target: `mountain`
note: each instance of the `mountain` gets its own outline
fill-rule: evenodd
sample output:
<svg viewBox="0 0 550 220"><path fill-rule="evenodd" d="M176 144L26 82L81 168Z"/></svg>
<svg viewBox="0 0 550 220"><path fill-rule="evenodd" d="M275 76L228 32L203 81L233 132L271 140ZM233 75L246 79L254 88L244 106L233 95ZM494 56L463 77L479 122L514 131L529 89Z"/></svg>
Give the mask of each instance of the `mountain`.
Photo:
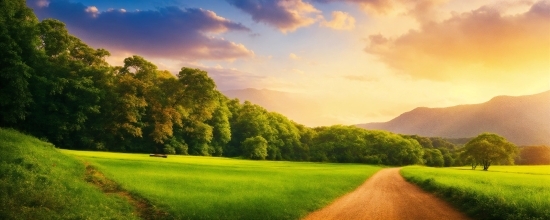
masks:
<svg viewBox="0 0 550 220"><path fill-rule="evenodd" d="M454 138L469 137L474 137L483 132L490 132L498 134L506 138L510 141L518 145L550 145L550 90L539 94L515 97L509 96L499 96L494 98L487 102L479 104L462 105L444 108L432 108L420 107L408 112L404 113L388 122L360 124L356 126L363 128L383 130L404 134L416 134L421 136Z"/></svg>
<svg viewBox="0 0 550 220"><path fill-rule="evenodd" d="M277 91L273 90L248 88L246 89L221 91L221 92L229 98L238 98L241 102L248 101L261 106L270 111L277 112L284 115L295 122L309 126L319 126L319 115L322 115L321 105L300 94Z"/></svg>

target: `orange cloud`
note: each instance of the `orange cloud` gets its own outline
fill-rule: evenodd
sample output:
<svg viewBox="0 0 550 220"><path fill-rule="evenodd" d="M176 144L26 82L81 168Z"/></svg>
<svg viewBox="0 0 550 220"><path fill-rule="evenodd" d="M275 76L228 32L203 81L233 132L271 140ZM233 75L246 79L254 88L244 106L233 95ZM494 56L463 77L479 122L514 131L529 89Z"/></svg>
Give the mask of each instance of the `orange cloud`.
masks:
<svg viewBox="0 0 550 220"><path fill-rule="evenodd" d="M455 78L476 79L489 77L495 80L523 75L528 75L532 77L539 77L550 74L550 29L550 1L539 1L531 6L530 10L524 13L513 15L503 15L495 8L485 6L470 12L454 15L449 19L438 23L432 22L424 24L419 30L412 30L405 34L396 38L391 38L380 35L370 35L370 43L364 51L375 55L389 66L413 77L435 80L447 80Z"/></svg>
<svg viewBox="0 0 550 220"><path fill-rule="evenodd" d="M398 11L404 11L405 13L415 17L420 20L425 20L425 18L431 16L433 8L438 5L449 0L417 0L413 1L407 0L314 0L314 1L323 3L338 2L342 2L359 5L363 10L369 13L376 14L389 14Z"/></svg>
<svg viewBox="0 0 550 220"><path fill-rule="evenodd" d="M327 27L338 30L350 30L354 28L355 26L355 18L348 14L348 13L340 11L335 11L333 12L332 13L332 18L334 18L330 21L325 21L321 23L321 26Z"/></svg>

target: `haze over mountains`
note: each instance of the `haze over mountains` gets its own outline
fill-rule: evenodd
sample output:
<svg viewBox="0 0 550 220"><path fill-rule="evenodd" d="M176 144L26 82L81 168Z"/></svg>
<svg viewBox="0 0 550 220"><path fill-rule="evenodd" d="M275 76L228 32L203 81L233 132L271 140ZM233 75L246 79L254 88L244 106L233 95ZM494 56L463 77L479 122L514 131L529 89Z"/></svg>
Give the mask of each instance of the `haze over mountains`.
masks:
<svg viewBox="0 0 550 220"><path fill-rule="evenodd" d="M479 104L462 105L444 108L432 108L420 107L405 113L387 122L359 124L358 127L369 129L387 130L395 133L406 134L416 134L421 136L454 138L473 137L483 132L489 132L496 133L506 138L510 141L518 145L550 145L550 90L542 93L531 95L514 97L510 96L499 96L494 98L487 102Z"/></svg>
<svg viewBox="0 0 550 220"><path fill-rule="evenodd" d="M221 92L230 98L238 98L241 102L248 101L263 107L269 111L273 111L282 114L298 123L313 126L319 125L319 117L323 115L323 111L320 104L305 97L303 97L299 94L263 89L246 88L248 89L232 90L223 91Z"/></svg>

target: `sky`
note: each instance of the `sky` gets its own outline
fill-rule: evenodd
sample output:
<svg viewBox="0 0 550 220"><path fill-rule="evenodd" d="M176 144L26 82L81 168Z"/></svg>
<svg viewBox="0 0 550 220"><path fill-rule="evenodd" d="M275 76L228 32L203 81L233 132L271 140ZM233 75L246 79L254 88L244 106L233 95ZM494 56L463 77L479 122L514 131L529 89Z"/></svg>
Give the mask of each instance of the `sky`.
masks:
<svg viewBox="0 0 550 220"><path fill-rule="evenodd" d="M200 68L207 71L220 91L250 88L274 90L291 93L317 103L311 114L318 114L305 124L311 126L339 124L352 124L387 121L417 107L442 107L485 102L495 96L504 95L516 96L534 94L550 90L550 0L280 0L82 0L27 0L27 5L35 11L39 19L54 18L63 21L70 33L82 39L91 47L108 49L112 55L106 60L113 65L122 65L124 58L134 55L139 55L176 75L182 67ZM304 116L310 110L303 108ZM301 118L291 118L299 123Z"/></svg>

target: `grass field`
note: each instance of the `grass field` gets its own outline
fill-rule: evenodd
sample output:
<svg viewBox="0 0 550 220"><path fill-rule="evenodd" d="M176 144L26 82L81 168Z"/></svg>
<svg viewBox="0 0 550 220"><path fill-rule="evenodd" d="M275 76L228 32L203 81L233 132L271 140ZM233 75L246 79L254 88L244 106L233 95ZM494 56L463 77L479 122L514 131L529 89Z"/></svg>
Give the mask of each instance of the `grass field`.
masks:
<svg viewBox="0 0 550 220"><path fill-rule="evenodd" d="M0 219L128 219L138 219L133 207L122 198L116 195L107 195L85 181L85 171L84 164L73 157L61 153L50 144L39 140L33 137L25 135L13 130L0 128Z"/></svg>
<svg viewBox="0 0 550 220"><path fill-rule="evenodd" d="M415 166L403 167L401 172L405 179L416 184L429 191L433 192L449 201L471 216L478 219L550 219L550 166L491 166L489 171L472 170L468 168L435 168Z"/></svg>
<svg viewBox="0 0 550 220"><path fill-rule="evenodd" d="M176 219L297 219L328 204L338 197L356 188L382 167L361 165L258 161L243 160L224 158L184 156L170 156L166 158L157 158L142 154L131 154L75 151L63 150L65 154L76 156L94 165L108 177L121 184L123 188L143 196L154 204L167 211Z"/></svg>

